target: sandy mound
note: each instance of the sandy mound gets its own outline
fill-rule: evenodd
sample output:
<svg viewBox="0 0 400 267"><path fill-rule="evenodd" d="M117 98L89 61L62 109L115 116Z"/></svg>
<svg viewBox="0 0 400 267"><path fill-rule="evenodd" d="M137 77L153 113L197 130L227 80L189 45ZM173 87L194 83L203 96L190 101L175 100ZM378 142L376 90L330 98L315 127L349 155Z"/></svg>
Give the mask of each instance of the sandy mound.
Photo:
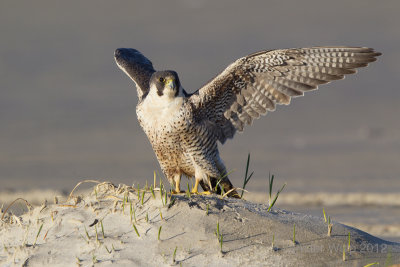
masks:
<svg viewBox="0 0 400 267"><path fill-rule="evenodd" d="M92 193L71 197L65 204L48 204L37 207L19 217L8 214L3 214L0 233L0 266L22 266L106 266L110 265L123 266L237 266L241 265L256 266L299 266L322 265L359 266L377 262L381 265L399 263L400 244L384 241L361 231L333 221L331 236L327 236L328 226L324 219L280 210L267 211L268 206L235 199L222 199L218 196L197 196L180 195L171 197L158 188L154 190L140 190L139 197L137 189L126 186L115 187L109 183L103 183L96 186ZM348 236L350 232L350 248L348 251ZM295 225L295 244L293 240L293 229ZM345 250L345 261L343 261L343 250Z"/></svg>

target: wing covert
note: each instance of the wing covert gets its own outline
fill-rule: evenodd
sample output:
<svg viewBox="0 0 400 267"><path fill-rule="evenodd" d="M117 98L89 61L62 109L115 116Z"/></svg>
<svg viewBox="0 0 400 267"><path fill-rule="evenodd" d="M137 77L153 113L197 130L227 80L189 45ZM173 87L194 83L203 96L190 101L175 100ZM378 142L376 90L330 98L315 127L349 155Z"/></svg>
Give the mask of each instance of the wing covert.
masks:
<svg viewBox="0 0 400 267"><path fill-rule="evenodd" d="M121 69L135 82L137 90L139 101L141 101L147 94L149 90L149 83L151 75L155 72L151 61L138 51L138 50L130 48L120 48L115 50L114 57L117 64L120 69Z"/></svg>
<svg viewBox="0 0 400 267"><path fill-rule="evenodd" d="M230 65L221 73L189 97L196 112L200 113L218 135L218 139L223 143L229 138L233 137L236 131L243 131L245 124L250 125L253 120L275 109L276 105L289 105L292 97L302 96L305 92L317 89L318 85L327 83L333 80L343 79L344 75L355 73L357 68L366 66L371 62L375 61L380 54L370 48L360 47L313 47L309 48L287 49L264 51L258 52L239 59Z"/></svg>

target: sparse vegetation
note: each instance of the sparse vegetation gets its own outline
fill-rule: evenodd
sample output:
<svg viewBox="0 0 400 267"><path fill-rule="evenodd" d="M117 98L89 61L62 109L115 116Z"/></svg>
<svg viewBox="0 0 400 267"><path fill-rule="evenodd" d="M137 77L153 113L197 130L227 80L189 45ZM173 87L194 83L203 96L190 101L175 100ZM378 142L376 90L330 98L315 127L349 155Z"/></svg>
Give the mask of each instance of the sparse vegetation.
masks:
<svg viewBox="0 0 400 267"><path fill-rule="evenodd" d="M106 245L104 245L105 248L108 253L111 254L112 252L112 250L113 249L109 250Z"/></svg>
<svg viewBox="0 0 400 267"><path fill-rule="evenodd" d="M174 264L176 261L176 256L177 250L177 246L176 246L174 251L172 260Z"/></svg>
<svg viewBox="0 0 400 267"><path fill-rule="evenodd" d="M332 225L330 216L328 216L328 234L326 235L331 236L332 230L333 223Z"/></svg>
<svg viewBox="0 0 400 267"><path fill-rule="evenodd" d="M189 199L191 198L191 192L189 184L189 182L187 182L187 189L186 194Z"/></svg>
<svg viewBox="0 0 400 267"><path fill-rule="evenodd" d="M146 191L144 190L143 190L141 198L141 203L142 207L144 203L144 199Z"/></svg>
<svg viewBox="0 0 400 267"><path fill-rule="evenodd" d="M271 212L270 211L275 204L278 198L280 193L282 192L286 185L286 183L284 183L280 190L279 189L276 195L272 201L272 191L273 187L274 175L269 174L269 208L268 206L267 212Z"/></svg>
<svg viewBox="0 0 400 267"><path fill-rule="evenodd" d="M350 232L348 232L348 244L347 249L350 253L351 249L351 242L350 244L351 240Z"/></svg>
<svg viewBox="0 0 400 267"><path fill-rule="evenodd" d="M249 152L247 160L245 173L243 185L242 189L243 189L241 194L241 198L243 198L244 190L247 184L250 180L254 173L254 170L249 176L248 173L250 161L250 154Z"/></svg>
<svg viewBox="0 0 400 267"><path fill-rule="evenodd" d="M132 225L138 237L140 237L140 235L137 228L134 223Z"/></svg>
<svg viewBox="0 0 400 267"><path fill-rule="evenodd" d="M35 246L37 241L38 237L39 236L44 224L42 223L40 226L34 241L33 246Z"/></svg>
<svg viewBox="0 0 400 267"><path fill-rule="evenodd" d="M130 222L132 229L129 224L125 225L131 238L133 234L132 227L139 240L155 240L155 235L157 234L157 239L161 244L165 242L164 246L169 245L168 240L175 236L177 233L171 234L171 238L161 238L162 228L169 229L166 224L168 224L170 219L175 216L176 210L172 213L167 210L177 201L182 200L191 205L200 200L196 197L189 201L181 196L173 197L170 191L169 195L160 180L160 188L154 188L151 184L145 188L121 185L118 188L110 183L99 183L92 192L89 199L82 198L81 204L66 206L62 204L58 204L59 207L66 207L72 209L79 209L83 206L87 212L92 212L96 213L95 217L86 217L90 222L85 221L83 224L85 233L84 235L81 230L77 235L78 239L82 238L89 246L95 248L83 258L81 254L77 254L80 258L79 265L85 265L102 261L104 256L110 257L115 255L108 255L116 251L111 241L120 236L119 232L116 236L113 227L110 230L107 225L107 238L106 240L104 225L108 223L109 216L104 223L103 219L110 213L106 210L107 213L103 213L104 208L103 204L108 200L109 205L108 209L112 212L111 206L114 205L115 216L119 218L125 218L126 222ZM37 217L26 225L22 224L26 222L14 215L7 216L5 221L23 226L25 232L24 247L29 248L26 244L27 236L31 237L34 233L36 237L32 245L35 246L42 230L52 229L62 218L53 218L58 211L49 206L41 215L41 217ZM221 217L218 218L215 233L218 243L218 250L223 255L233 247L226 245L231 243L234 238L227 238L228 233L231 236L231 231L226 234L225 238L224 237L220 223ZM348 231L347 239L341 235L342 242L335 250L339 249L338 257L340 257L340 245L343 245L342 261L349 261L351 258L351 245L355 246L356 244L351 243L351 233ZM207 199L197 205L197 207L201 207L207 216L211 214L211 217L204 217L205 221L212 219L215 213L210 212L210 206L213 201L218 201L217 205L230 202L220 201L221 197L215 197L215 199ZM269 201L268 212L273 207L279 195L283 190L286 184L284 184L274 197L272 194L272 188L274 180L274 175L269 175ZM178 265L190 258L189 257L177 260L177 247L171 246L165 260L170 262L172 254L172 263ZM293 245L301 244L295 239L303 236L299 230L297 220L293 225ZM331 217L326 215L324 208L323 213L325 222L328 226L328 235L331 236L332 228ZM8 255L16 255L14 247L3 244L3 254L8 253ZM249 167L250 155L248 155L248 160L246 168L244 188L252 176L253 172L249 175ZM270 244L273 251L277 251L276 242L280 245L280 240L275 240L275 231L270 236L272 239ZM156 190L159 190L163 206L168 205L168 207L163 210L156 195ZM49 241L52 236L52 231L47 230L43 240ZM105 194L99 186L109 186L114 191L109 191ZM120 241L122 245L129 243L124 237ZM391 263L390 249L386 261ZM191 198L190 189L190 183L187 183L188 188L189 198ZM158 203L156 207L146 205L154 202ZM85 225L94 226L94 230L88 229ZM38 232L33 233L32 224L38 225L33 228ZM188 247L180 247L181 251L186 251ZM372 266L378 263L374 262L364 266ZM48 210L47 217L42 217L46 210ZM158 219L158 215L161 221L165 225L160 225ZM80 183L79 183L70 194L71 199L73 192ZM129 209L129 215L125 213L125 209ZM243 222L241 216L235 218ZM28 236L29 224L32 228ZM229 243L225 240L225 247L223 239L229 239ZM47 225L52 221L56 221L49 226ZM141 225L145 221L150 224ZM296 223L298 229L296 238ZM277 215L269 215L263 214L268 217ZM140 196L136 202L136 195ZM153 202L152 197L157 200ZM46 239L48 232L50 236ZM149 222L149 216L152 221ZM103 245L105 250L101 249ZM219 209L219 206L214 206ZM164 234L169 236L169 233ZM147 198L145 198L147 192ZM158 227L158 233L156 232Z"/></svg>
<svg viewBox="0 0 400 267"><path fill-rule="evenodd" d="M160 226L158 232L158 239L157 237L158 241L160 241L160 237L162 228L162 226Z"/></svg>
<svg viewBox="0 0 400 267"><path fill-rule="evenodd" d="M346 261L346 246L347 245L343 244L343 249L342 260L345 261Z"/></svg>

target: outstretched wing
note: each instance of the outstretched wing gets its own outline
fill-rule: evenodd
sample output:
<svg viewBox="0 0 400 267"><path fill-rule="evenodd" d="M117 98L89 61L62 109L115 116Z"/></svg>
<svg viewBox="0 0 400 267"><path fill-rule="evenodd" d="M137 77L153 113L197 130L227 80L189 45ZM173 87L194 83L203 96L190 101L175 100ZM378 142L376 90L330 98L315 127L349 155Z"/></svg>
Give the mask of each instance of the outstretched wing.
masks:
<svg viewBox="0 0 400 267"><path fill-rule="evenodd" d="M121 69L135 82L137 90L139 101L140 101L148 94L149 88L149 83L151 75L155 72L151 61L141 54L138 50L130 48L120 48L115 50L114 57L116 62L120 69Z"/></svg>
<svg viewBox="0 0 400 267"><path fill-rule="evenodd" d="M253 120L266 113L274 110L277 104L289 104L292 97L302 96L305 92L317 89L318 85L327 83L333 80L343 79L344 75L355 73L357 68L364 67L369 63L375 61L380 54L370 48L358 47L310 47L312 48L289 49L262 51L239 59L230 65L221 73L188 98L194 107L194 112L204 119L217 135L220 142L224 143L227 138L232 138L237 130L242 131L246 123L250 125Z"/></svg>

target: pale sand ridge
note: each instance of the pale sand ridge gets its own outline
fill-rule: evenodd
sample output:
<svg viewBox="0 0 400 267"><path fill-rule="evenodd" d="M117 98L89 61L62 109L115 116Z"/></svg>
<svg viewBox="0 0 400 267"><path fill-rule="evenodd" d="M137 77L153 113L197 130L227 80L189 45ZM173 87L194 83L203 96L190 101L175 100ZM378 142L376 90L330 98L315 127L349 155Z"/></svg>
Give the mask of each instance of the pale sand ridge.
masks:
<svg viewBox="0 0 400 267"><path fill-rule="evenodd" d="M356 229L333 221L331 238L327 236L328 227L323 218L274 209L268 214L266 205L252 203L244 200L228 199L217 196L167 196L165 205L165 194L161 199L160 191L156 189L154 199L149 189L144 195L137 196L137 189L126 186L115 187L109 183L101 183L91 193L72 197L67 204L50 204L37 207L19 217L6 214L1 222L0 237L0 266L88 266L166 266L183 264L181 266L237 266L245 264L249 266L299 266L322 265L358 266L378 262L382 265L389 261L394 264L399 262L400 244L382 240ZM216 235L217 221L223 238L222 251ZM343 245L346 251L346 261L343 261ZM351 248L347 252L349 231ZM295 245L293 241L293 227L295 223ZM176 247L175 264L172 260ZM274 250L271 244L274 235L274 237ZM140 236L135 232L134 224Z"/></svg>

